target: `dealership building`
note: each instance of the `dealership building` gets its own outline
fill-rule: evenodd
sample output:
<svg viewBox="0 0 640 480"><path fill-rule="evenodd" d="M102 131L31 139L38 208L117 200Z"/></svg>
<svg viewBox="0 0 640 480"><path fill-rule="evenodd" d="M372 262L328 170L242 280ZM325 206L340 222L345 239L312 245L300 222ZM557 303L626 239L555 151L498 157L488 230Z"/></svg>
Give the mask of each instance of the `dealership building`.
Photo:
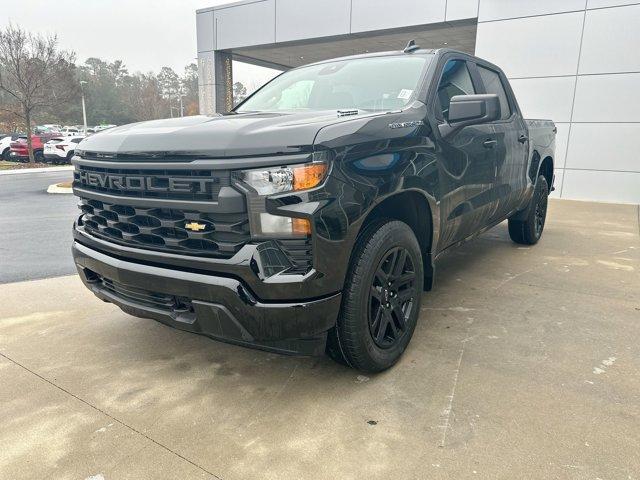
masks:
<svg viewBox="0 0 640 480"><path fill-rule="evenodd" d="M360 53L402 49L410 38L423 48L453 48L480 56L504 68L526 118L551 118L558 127L556 150L556 196L563 198L632 203L640 202L640 2L620 0L248 0L199 10L196 15L201 114L228 111L232 106L233 60L284 70L319 60Z"/></svg>

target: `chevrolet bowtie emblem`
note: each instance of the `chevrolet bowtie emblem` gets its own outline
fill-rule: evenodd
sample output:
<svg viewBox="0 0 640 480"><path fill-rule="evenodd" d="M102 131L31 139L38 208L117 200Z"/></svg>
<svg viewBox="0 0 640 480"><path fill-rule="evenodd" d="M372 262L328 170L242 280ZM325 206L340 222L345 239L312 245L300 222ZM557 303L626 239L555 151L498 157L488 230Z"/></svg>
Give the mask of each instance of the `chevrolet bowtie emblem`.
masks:
<svg viewBox="0 0 640 480"><path fill-rule="evenodd" d="M185 224L185 229L186 229L197 232L198 231L204 230L206 228L205 224L198 223L196 222L192 222L190 223Z"/></svg>

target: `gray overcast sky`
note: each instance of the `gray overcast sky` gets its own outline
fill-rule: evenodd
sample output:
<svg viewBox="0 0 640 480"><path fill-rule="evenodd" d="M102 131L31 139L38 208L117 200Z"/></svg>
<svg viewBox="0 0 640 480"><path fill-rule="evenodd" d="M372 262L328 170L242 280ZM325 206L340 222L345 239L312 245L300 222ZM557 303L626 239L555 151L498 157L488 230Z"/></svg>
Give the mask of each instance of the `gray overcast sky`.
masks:
<svg viewBox="0 0 640 480"><path fill-rule="evenodd" d="M196 46L195 9L231 2L228 0L22 0L0 2L0 27L12 22L32 32L57 33L61 47L76 51L79 64L91 56L109 60L121 59L130 71L158 71L163 66L171 66L181 75L186 64L196 61ZM243 82L247 87L258 86L273 76L273 71L243 64L234 63L234 79Z"/></svg>

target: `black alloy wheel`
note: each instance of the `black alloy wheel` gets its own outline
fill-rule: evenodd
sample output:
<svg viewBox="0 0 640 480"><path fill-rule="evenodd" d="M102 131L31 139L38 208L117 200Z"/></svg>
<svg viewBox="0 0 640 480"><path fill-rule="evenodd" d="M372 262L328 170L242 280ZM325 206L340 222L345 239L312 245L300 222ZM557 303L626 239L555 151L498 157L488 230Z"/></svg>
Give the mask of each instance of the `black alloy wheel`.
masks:
<svg viewBox="0 0 640 480"><path fill-rule="evenodd" d="M548 203L549 187L546 178L540 174L537 180L535 187L534 193L527 208L521 212L519 212L509 219L508 224L509 235L514 242L519 244L532 245L537 243L541 237L543 232L546 220Z"/></svg>
<svg viewBox="0 0 640 480"><path fill-rule="evenodd" d="M342 295L341 310L334 328L328 332L327 353L336 360L362 371L379 372L391 367L399 360L411 340L419 317L424 277L424 268L421 247L412 228L402 221L383 218L372 221L363 228L354 246Z"/></svg>
<svg viewBox="0 0 640 480"><path fill-rule="evenodd" d="M369 296L369 327L374 343L381 348L390 348L400 340L407 332L407 322L412 312L417 294L415 286L415 269L411 257L405 247L396 247L389 250L382 259L375 273Z"/></svg>
<svg viewBox="0 0 640 480"><path fill-rule="evenodd" d="M544 226L546 217L548 200L548 195L540 195L536 204L535 211L535 233L537 238L541 237Z"/></svg>

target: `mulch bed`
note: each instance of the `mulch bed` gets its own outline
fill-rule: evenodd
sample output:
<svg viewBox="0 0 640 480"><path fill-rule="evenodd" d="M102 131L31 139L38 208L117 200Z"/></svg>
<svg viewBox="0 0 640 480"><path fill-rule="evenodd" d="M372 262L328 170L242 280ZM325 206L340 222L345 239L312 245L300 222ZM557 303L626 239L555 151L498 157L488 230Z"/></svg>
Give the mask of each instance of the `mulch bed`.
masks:
<svg viewBox="0 0 640 480"><path fill-rule="evenodd" d="M5 161L0 161L0 170L22 169L37 168L44 168L52 166L52 165L45 163L28 163Z"/></svg>

